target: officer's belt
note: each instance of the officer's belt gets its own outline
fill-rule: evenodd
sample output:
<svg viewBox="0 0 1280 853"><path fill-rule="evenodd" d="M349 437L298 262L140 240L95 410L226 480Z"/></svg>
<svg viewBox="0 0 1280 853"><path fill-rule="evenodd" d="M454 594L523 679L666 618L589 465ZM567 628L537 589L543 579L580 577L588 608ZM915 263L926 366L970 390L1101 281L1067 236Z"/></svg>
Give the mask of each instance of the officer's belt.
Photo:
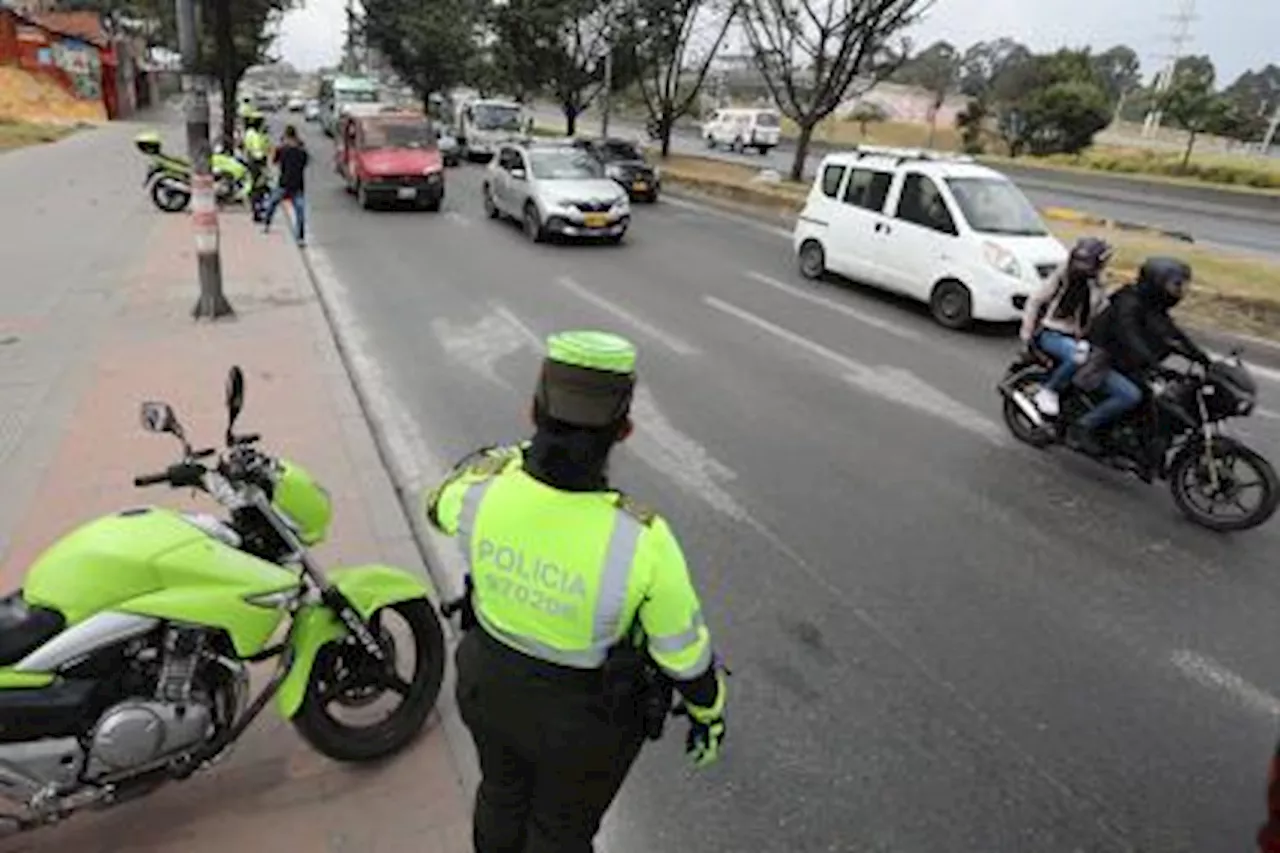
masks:
<svg viewBox="0 0 1280 853"><path fill-rule="evenodd" d="M549 680L567 684L575 684L594 691L601 690L603 683L603 668L585 669L566 666L539 659L511 647L495 638L478 623L469 633L480 637L487 651L502 663Z"/></svg>

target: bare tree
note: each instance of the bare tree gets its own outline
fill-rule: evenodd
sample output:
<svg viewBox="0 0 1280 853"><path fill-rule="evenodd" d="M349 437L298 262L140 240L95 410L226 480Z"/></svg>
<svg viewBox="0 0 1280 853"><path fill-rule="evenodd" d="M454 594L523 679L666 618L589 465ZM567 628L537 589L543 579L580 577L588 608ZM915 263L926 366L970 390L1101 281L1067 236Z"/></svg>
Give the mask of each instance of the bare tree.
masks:
<svg viewBox="0 0 1280 853"><path fill-rule="evenodd" d="M627 28L631 42L638 87L651 121L661 141L661 154L664 159L669 154L672 129L676 121L690 111L703 86L708 72L739 10L739 0L635 0L630 10L630 18Z"/></svg>
<svg viewBox="0 0 1280 853"><path fill-rule="evenodd" d="M745 0L745 28L761 75L780 110L798 126L799 134L789 178L800 181L814 128L852 94L861 95L900 67L906 61L909 44L905 38L892 43L905 28L917 22L934 0Z"/></svg>

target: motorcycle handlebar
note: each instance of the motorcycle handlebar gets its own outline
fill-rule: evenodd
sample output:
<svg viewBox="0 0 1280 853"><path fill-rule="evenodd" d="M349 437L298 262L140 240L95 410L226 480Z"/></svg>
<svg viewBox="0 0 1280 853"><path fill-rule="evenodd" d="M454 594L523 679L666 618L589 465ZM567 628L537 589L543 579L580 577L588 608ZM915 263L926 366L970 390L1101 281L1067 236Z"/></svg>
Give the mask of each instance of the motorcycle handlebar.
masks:
<svg viewBox="0 0 1280 853"><path fill-rule="evenodd" d="M134 480L134 486L142 487L166 483L176 488L201 486L206 471L203 466L193 462L185 462L171 465L165 472L138 476Z"/></svg>

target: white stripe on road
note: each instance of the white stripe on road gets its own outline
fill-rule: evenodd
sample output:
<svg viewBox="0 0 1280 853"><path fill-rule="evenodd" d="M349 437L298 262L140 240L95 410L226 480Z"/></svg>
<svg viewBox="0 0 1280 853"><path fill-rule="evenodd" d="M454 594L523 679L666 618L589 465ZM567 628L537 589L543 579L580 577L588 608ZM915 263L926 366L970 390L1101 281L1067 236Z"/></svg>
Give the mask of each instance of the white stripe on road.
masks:
<svg viewBox="0 0 1280 853"><path fill-rule="evenodd" d="M684 356L694 355L697 351L694 347L677 337L669 334L583 286L570 277L565 276L557 279L559 285L618 318L677 353Z"/></svg>
<svg viewBox="0 0 1280 853"><path fill-rule="evenodd" d="M792 239L793 231L784 228L766 223L748 216L731 213L724 210L685 199L666 195L663 203L704 214L708 214L788 240Z"/></svg>
<svg viewBox="0 0 1280 853"><path fill-rule="evenodd" d="M892 322L858 310L850 306L806 291L755 271L747 271L745 275L755 281L769 286L794 297L832 310L871 326L909 340L919 340L920 336L917 332Z"/></svg>
<svg viewBox="0 0 1280 853"><path fill-rule="evenodd" d="M1188 650L1178 650L1171 655L1171 664L1185 677L1207 688L1222 693L1247 710L1270 717L1280 717L1280 699L1255 686L1239 675L1210 658Z"/></svg>
<svg viewBox="0 0 1280 853"><path fill-rule="evenodd" d="M874 367L866 365L738 307L711 296L704 296L704 302L710 306L770 333L796 346L833 363L844 371L846 381L865 391L950 422L974 433L999 446L1005 446L1011 443L1004 429L988 418L948 396L905 369L889 366Z"/></svg>
<svg viewBox="0 0 1280 853"><path fill-rule="evenodd" d="M459 365L475 370L490 381L507 388L512 387L496 373L496 365L498 361L523 349L525 345L525 336L496 312L487 315L478 322L470 325L457 325L444 318L438 318L431 323L433 332L448 356Z"/></svg>
<svg viewBox="0 0 1280 853"><path fill-rule="evenodd" d="M445 212L445 217L451 222L464 227L472 225L472 220L465 215L456 211L451 210Z"/></svg>
<svg viewBox="0 0 1280 853"><path fill-rule="evenodd" d="M639 427L622 448L632 452L645 463L733 520L750 524L758 529L763 529L721 484L738 478L734 471L716 459L700 444L674 426L659 407L649 388L642 384L637 388L632 405L632 414ZM543 339L506 306L497 306L493 313L502 319L538 352L544 349Z"/></svg>

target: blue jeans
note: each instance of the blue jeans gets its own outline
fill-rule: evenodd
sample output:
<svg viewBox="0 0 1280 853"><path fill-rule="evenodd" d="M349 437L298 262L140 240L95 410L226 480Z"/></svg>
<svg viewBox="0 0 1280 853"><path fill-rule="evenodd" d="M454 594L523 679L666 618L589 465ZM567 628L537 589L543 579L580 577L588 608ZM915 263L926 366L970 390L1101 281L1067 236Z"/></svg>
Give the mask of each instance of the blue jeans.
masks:
<svg viewBox="0 0 1280 853"><path fill-rule="evenodd" d="M1104 380L1103 387L1107 395L1104 401L1081 418L1079 422L1080 427L1092 431L1108 424L1141 403L1142 399L1142 391L1133 381L1116 371L1111 369Z"/></svg>
<svg viewBox="0 0 1280 853"><path fill-rule="evenodd" d="M1040 330L1036 338L1037 347L1057 359L1058 363L1044 386L1055 392L1061 392L1074 375L1078 367L1075 361L1076 339L1063 333L1048 328Z"/></svg>
<svg viewBox="0 0 1280 853"><path fill-rule="evenodd" d="M277 186L273 191L266 204L264 216L264 229L269 229L277 208L285 198L289 199L293 208L294 230L295 240L300 243L305 240L306 206L304 192L290 192Z"/></svg>

